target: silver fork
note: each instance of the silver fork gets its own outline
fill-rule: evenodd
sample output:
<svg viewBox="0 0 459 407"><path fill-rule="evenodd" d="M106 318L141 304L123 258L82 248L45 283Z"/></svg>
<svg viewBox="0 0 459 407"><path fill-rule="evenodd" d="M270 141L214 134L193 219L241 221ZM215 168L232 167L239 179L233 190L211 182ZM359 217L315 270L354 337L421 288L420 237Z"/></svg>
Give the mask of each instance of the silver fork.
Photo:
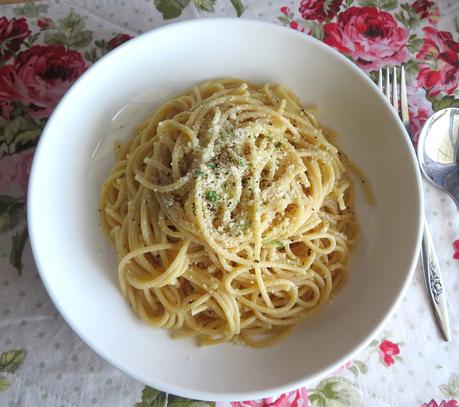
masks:
<svg viewBox="0 0 459 407"><path fill-rule="evenodd" d="M440 267L427 222L424 215L424 229L421 252L422 267L429 296L437 322L446 341L450 341L451 337L448 314L446 298ZM400 69L400 93L399 93L397 77L397 67L393 67L392 76L389 68L385 68L385 76L383 70L379 68L378 87L383 92L398 114L406 129L410 137L412 137L409 120L408 101L407 97L405 73L403 65Z"/></svg>

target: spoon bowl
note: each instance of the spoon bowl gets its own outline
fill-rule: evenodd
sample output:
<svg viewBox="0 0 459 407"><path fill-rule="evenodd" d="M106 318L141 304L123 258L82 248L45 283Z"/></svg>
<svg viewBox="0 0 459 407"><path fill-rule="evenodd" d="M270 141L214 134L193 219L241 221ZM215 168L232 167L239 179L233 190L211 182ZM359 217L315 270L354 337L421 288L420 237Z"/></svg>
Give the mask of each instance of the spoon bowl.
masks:
<svg viewBox="0 0 459 407"><path fill-rule="evenodd" d="M437 112L426 121L420 135L417 148L417 152L422 173L433 184L449 194L459 208L459 108L447 108Z"/></svg>

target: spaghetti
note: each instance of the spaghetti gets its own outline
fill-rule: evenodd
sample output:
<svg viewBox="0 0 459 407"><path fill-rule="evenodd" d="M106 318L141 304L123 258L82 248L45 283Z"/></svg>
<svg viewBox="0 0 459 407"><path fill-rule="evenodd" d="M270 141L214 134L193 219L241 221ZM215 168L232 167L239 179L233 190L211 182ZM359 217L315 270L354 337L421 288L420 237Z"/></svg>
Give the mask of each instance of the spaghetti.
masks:
<svg viewBox="0 0 459 407"><path fill-rule="evenodd" d="M202 345L231 341L257 347L266 346L283 338L312 310L327 301L345 279L349 249L356 241L358 226L352 204L351 182L344 164L343 155L327 138L310 112L302 108L299 99L286 87L270 84L260 86L235 79L220 79L205 82L164 104L136 130L133 138L126 145L116 144L117 161L100 192L100 223L116 248L119 264L119 280L122 291L138 315L152 325L173 330L176 337L194 336Z"/></svg>

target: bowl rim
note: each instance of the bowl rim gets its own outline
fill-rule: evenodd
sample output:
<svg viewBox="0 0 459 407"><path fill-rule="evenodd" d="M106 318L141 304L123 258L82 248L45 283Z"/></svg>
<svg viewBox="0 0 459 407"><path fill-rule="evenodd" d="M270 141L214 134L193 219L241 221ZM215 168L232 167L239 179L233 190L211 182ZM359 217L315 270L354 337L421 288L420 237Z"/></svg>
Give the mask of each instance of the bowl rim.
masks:
<svg viewBox="0 0 459 407"><path fill-rule="evenodd" d="M248 27L269 29L283 35L299 38L332 55L348 66L364 81L373 86L376 95L390 107L390 114L398 119L398 116L390 104L372 81L358 66L336 50L311 36L274 23L254 19L230 17L219 17L203 19L191 19L162 26L141 34L111 51L87 69L66 92L52 113L46 124L36 148L31 168L29 184L27 192L27 221L32 252L36 266L44 286L54 305L75 334L93 351L115 368L141 383L165 392L197 400L214 401L234 401L255 400L299 389L311 382L323 379L360 353L381 330L391 317L406 292L415 270L421 245L422 233L424 222L424 199L422 189L422 180L415 151L409 136L401 121L396 121L403 139L405 147L409 152L410 162L416 178L417 200L418 206L412 209L417 211L417 227L416 242L410 255L411 259L402 287L386 313L365 336L353 348L332 364L306 377L301 377L284 384L251 391L241 391L236 393L204 391L181 387L160 381L151 376L147 377L118 362L117 357L106 352L100 345L91 341L88 337L74 322L70 312L65 311L58 294L51 287L51 280L45 271L46 267L42 260L39 249L40 231L35 226L34 219L39 216L39 211L35 209L34 196L40 193L36 186L39 182L36 172L37 162L45 159L44 142L54 125L55 118L67 106L66 102L73 94L99 66L107 64L126 48L147 37L153 37L161 33L201 25L230 24Z"/></svg>

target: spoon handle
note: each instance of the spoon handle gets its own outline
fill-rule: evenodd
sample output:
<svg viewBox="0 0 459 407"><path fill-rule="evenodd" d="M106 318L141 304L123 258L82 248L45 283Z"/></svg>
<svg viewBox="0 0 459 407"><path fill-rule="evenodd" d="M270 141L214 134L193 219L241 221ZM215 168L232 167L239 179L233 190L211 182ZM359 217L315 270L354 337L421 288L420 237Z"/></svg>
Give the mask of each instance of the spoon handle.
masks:
<svg viewBox="0 0 459 407"><path fill-rule="evenodd" d="M424 217L424 230L421 253L422 262L422 266L426 283L434 313L445 340L450 341L451 337L446 297L440 267L426 219Z"/></svg>

